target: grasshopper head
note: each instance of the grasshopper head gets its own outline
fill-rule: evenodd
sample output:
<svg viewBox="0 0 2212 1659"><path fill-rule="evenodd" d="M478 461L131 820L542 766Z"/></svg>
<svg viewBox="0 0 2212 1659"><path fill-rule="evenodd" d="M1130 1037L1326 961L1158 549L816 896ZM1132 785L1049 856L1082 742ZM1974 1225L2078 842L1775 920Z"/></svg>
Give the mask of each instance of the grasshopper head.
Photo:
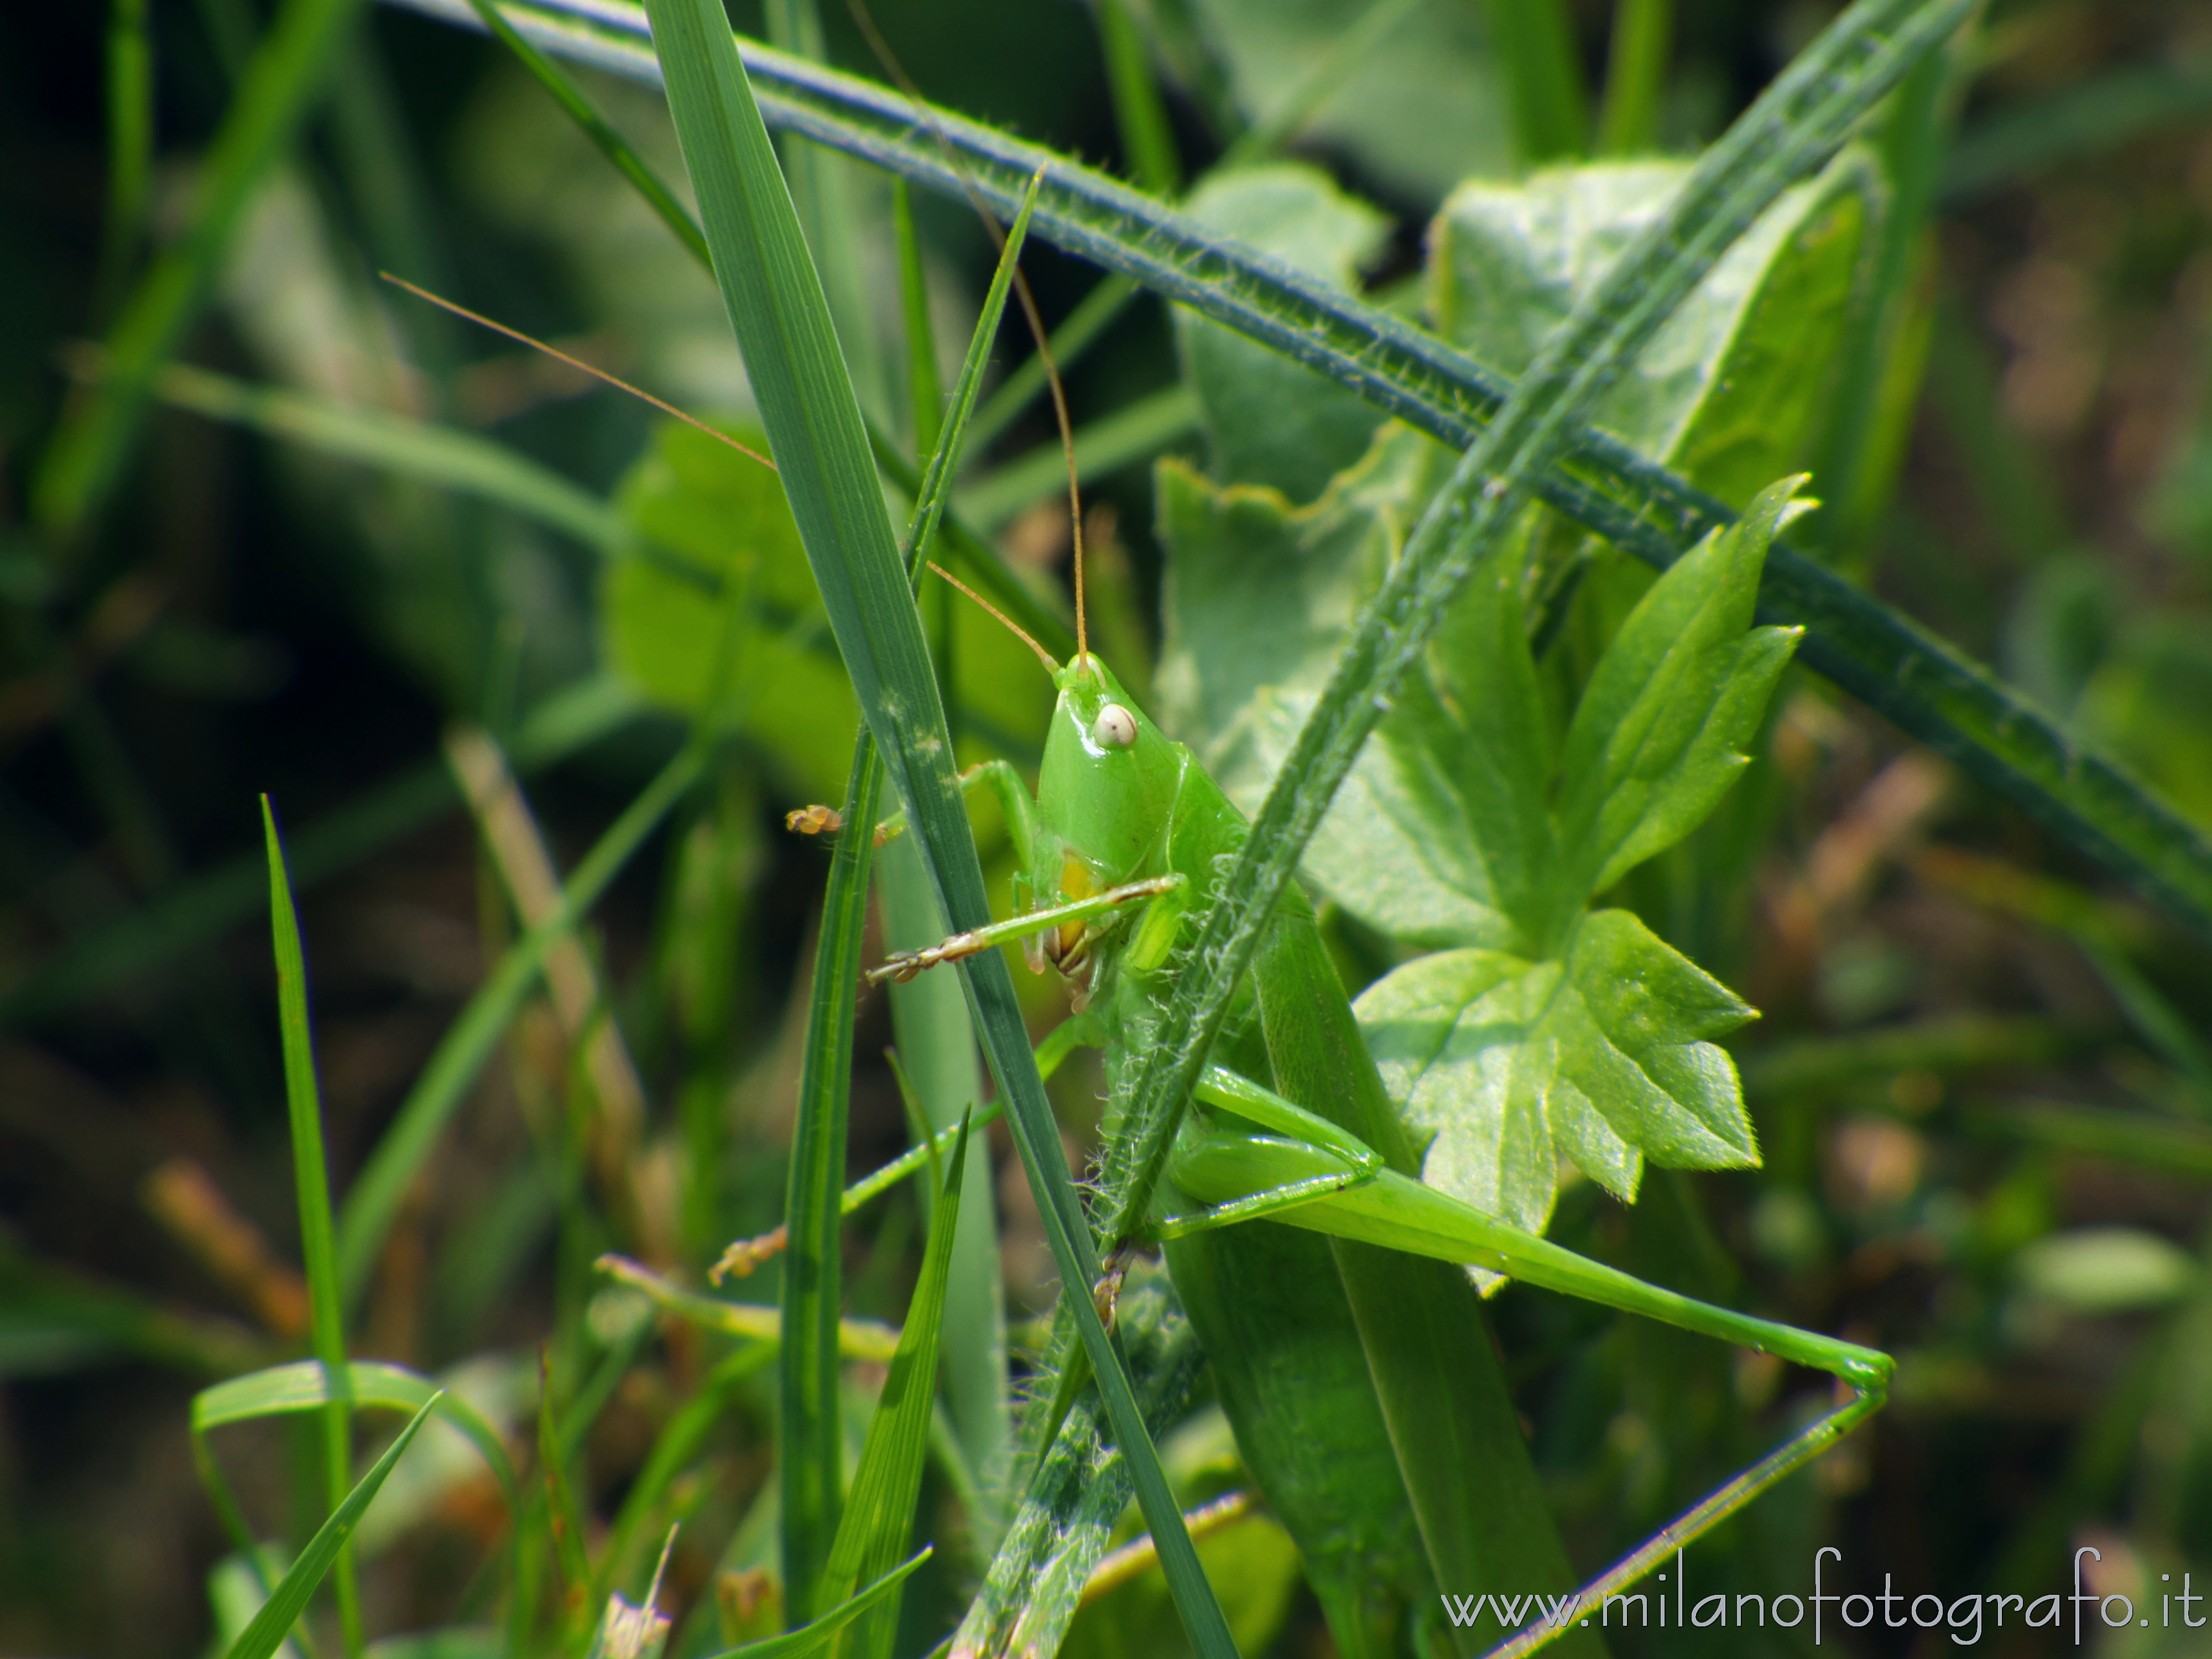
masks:
<svg viewBox="0 0 2212 1659"><path fill-rule="evenodd" d="M1038 849L1038 865L1052 860L1057 867L1033 869L1041 892L1084 896L1069 884L1088 881L1093 890L1163 872L1164 836L1182 769L1182 757L1094 654L1077 658L1055 674L1059 692L1040 769L1037 811L1046 840L1059 845Z"/></svg>

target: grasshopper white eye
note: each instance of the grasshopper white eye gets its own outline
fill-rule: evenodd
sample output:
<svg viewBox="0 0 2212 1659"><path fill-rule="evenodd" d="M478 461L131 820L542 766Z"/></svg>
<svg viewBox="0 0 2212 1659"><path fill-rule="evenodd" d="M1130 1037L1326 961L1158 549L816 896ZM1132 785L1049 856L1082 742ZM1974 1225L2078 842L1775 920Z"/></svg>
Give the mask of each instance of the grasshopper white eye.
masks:
<svg viewBox="0 0 2212 1659"><path fill-rule="evenodd" d="M1109 702L1102 708L1094 723L1091 732L1092 740L1100 747L1106 749L1126 749L1133 747L1137 739L1138 729L1135 719L1131 712L1120 705Z"/></svg>

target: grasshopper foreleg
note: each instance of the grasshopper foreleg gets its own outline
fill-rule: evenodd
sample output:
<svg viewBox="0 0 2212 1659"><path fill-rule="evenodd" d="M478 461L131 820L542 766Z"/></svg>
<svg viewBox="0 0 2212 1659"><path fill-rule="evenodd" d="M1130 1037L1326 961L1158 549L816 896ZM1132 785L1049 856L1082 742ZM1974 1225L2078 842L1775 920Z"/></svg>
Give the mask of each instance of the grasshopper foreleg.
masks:
<svg viewBox="0 0 2212 1659"><path fill-rule="evenodd" d="M870 985L902 982L930 968L978 954L994 946L1012 943L1073 921L1086 921L1112 913L1132 902L1156 897L1181 886L1186 878L1178 873L1131 882L1069 903L1028 912L1005 921L955 935L925 950L894 954L866 975Z"/></svg>

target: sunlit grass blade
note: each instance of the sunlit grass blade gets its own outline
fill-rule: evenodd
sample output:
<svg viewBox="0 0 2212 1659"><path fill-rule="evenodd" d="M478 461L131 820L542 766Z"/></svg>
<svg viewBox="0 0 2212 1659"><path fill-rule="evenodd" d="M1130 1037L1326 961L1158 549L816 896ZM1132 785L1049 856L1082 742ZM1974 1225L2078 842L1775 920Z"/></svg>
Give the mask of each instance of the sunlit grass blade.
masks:
<svg viewBox="0 0 2212 1659"><path fill-rule="evenodd" d="M349 1306L364 1291L403 1196L535 983L550 946L581 919L699 775L705 755L696 743L669 762L580 862L564 887L560 907L513 945L440 1042L341 1206L337 1233L337 1283Z"/></svg>
<svg viewBox="0 0 2212 1659"><path fill-rule="evenodd" d="M88 999L152 970L246 918L267 902L266 854L259 849L179 883L158 898L63 945L0 998L0 1029L18 1028L69 1011ZM329 878L460 804L460 793L447 766L434 760L409 769L311 823L292 836L288 850L289 874L301 890ZM522 721L509 748L518 772L535 771L621 729L641 712L638 697L610 676L593 676L548 697Z"/></svg>
<svg viewBox="0 0 2212 1659"><path fill-rule="evenodd" d="M343 1498L274 1589L266 1602L223 1659L270 1659L306 1607L322 1577L349 1540L385 1481L436 1407L440 1395L421 1407L392 1444Z"/></svg>
<svg viewBox="0 0 2212 1659"><path fill-rule="evenodd" d="M784 1342L781 1368L782 1537L787 1609L794 1622L806 1620L836 1535L842 1476L837 1381L838 1253L853 1030L873 844L867 829L878 820L883 773L872 731L864 728L854 746L844 815L848 830L838 840L825 896L787 1193L786 1237L793 1258L783 1279ZM963 435L1027 232L1027 204L1003 252L933 456L919 487L905 568L908 583L926 556L941 515ZM933 1035L949 1043L968 1042L964 1017L954 1030ZM933 917L926 892L907 896Z"/></svg>
<svg viewBox="0 0 2212 1659"><path fill-rule="evenodd" d="M303 947L273 810L265 795L261 799L266 847L288 1113L309 1309L311 1346L325 1372L328 1393L323 1410L326 1485L333 1511L343 1501L351 1481L350 1412L345 1386L349 1376L318 1086L313 1048ZM358 1656L366 1645L351 1552L341 1549L337 1560L335 1587L347 1653Z"/></svg>
<svg viewBox="0 0 2212 1659"><path fill-rule="evenodd" d="M511 26L489 0L471 0L476 13L596 145L606 160L619 170L669 229L704 264L709 261L703 236L696 222L654 172L564 75Z"/></svg>
<svg viewBox="0 0 2212 1659"><path fill-rule="evenodd" d="M479 434L381 410L352 408L302 392L247 384L187 365L172 364L153 378L153 392L161 402L378 471L464 493L528 516L607 557L630 551L635 538L620 515L606 502L514 448Z"/></svg>
<svg viewBox="0 0 2212 1659"><path fill-rule="evenodd" d="M712 1659L799 1659L824 1650L848 1625L897 1593L906 1578L930 1558L933 1551L927 1547L855 1595L803 1626L783 1635L744 1644L715 1656Z"/></svg>
<svg viewBox="0 0 2212 1659"><path fill-rule="evenodd" d="M855 396L838 352L826 305L725 17L714 0L657 0L647 9L671 103L726 301L810 561L861 708L952 927L964 930L987 924L991 915L925 640L882 499ZM1097 1255L1036 1068L1007 968L995 953L961 964L980 1035L1000 1087L1012 1097L1008 1114L1060 1277L1092 1360L1187 1628L1202 1659L1224 1659L1234 1651L1220 1608L1203 1576L1115 1347L1083 1287L1097 1278Z"/></svg>
<svg viewBox="0 0 2212 1659"><path fill-rule="evenodd" d="M931 1223L923 1263L895 1356L877 1405L840 1528L823 1573L822 1592L840 1601L885 1572L904 1555L911 1532L934 1411L939 1352L968 1150L967 1121L963 1119ZM888 1659L898 1607L894 1597L866 1615L839 1649L843 1659Z"/></svg>
<svg viewBox="0 0 2212 1659"><path fill-rule="evenodd" d="M345 1369L344 1389L333 1392L320 1362L305 1361L270 1367L204 1389L192 1398L190 1430L196 1437L227 1425L318 1409L336 1398L349 1401L356 1408L415 1413L437 1400L441 1414L469 1439L484 1460L512 1504L518 1494L515 1472L500 1432L468 1402L416 1371L382 1361L352 1361Z"/></svg>
<svg viewBox="0 0 2212 1659"><path fill-rule="evenodd" d="M763 117L951 194L972 186L1003 211L1040 163L1049 167L1039 208L1039 233L1063 247L1279 350L1458 450L1470 444L1502 404L1510 382L1413 325L1206 231L1154 199L949 111L932 110L932 133L918 132L907 101L876 85L830 73L747 42L743 57L758 82ZM1778 543L1765 562L1759 620L1808 628L1797 657L1905 732L1937 749L2072 848L2087 854L2186 921L2203 938L2212 938L2212 841L2140 783L2078 743L1980 665L1799 553ZM1663 568L1711 527L1734 517L1727 507L1604 434L1583 427L1573 436L1574 461L1535 480L1539 497L1644 562ZM650 82L659 77L641 28L622 13L578 0L507 6L517 26L544 46ZM465 21L464 0L387 0L434 15ZM939 135L958 154L957 168L940 153Z"/></svg>
<svg viewBox="0 0 2212 1659"><path fill-rule="evenodd" d="M360 0L286 0L257 47L199 170L190 228L143 276L106 340L108 378L67 412L57 437L40 462L32 487L34 515L51 534L64 540L75 537L112 484L140 427L159 367L173 353L204 301L230 239L257 187L284 153L319 94L361 7Z"/></svg>
<svg viewBox="0 0 2212 1659"><path fill-rule="evenodd" d="M785 1219L788 1245L782 1286L778 1455L784 1589L788 1619L796 1626L811 1619L836 1533L842 1496L842 1432L839 1407L837 1324L841 1304L840 1234L854 1029L872 842L882 775L872 744L863 739L854 750L843 808L848 830L836 839L816 952L805 1053L787 1182Z"/></svg>
<svg viewBox="0 0 2212 1659"><path fill-rule="evenodd" d="M781 1316L778 1307L732 1300L686 1290L628 1258L610 1254L599 1259L597 1267L613 1279L643 1292L659 1309L702 1329L748 1341L774 1346L781 1340ZM849 1317L840 1321L837 1334L838 1352L845 1360L887 1364L896 1352L898 1333L878 1322Z"/></svg>

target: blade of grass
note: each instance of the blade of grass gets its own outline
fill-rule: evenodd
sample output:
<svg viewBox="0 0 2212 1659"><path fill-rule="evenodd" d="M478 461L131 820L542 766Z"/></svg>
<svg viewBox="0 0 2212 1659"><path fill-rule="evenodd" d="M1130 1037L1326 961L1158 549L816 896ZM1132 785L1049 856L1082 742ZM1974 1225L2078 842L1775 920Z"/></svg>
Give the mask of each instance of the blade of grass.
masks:
<svg viewBox="0 0 2212 1659"><path fill-rule="evenodd" d="M729 1409L740 1388L775 1357L773 1349L757 1346L718 1362L690 1399L667 1419L629 1487L605 1541L592 1582L591 1601L595 1605L604 1601L611 1584L624 1574L641 1529L678 1475L690 1468L709 1432Z"/></svg>
<svg viewBox="0 0 2212 1659"><path fill-rule="evenodd" d="M260 183L284 154L318 95L360 9L361 0L287 0L256 50L199 170L189 229L143 275L106 338L109 379L66 411L58 435L39 464L33 484L33 516L57 544L71 544L111 488L142 422L157 370L177 349L204 300L233 233Z"/></svg>
<svg viewBox="0 0 2212 1659"><path fill-rule="evenodd" d="M607 887L701 774L706 754L696 741L669 762L586 854L563 888L560 905L511 947L441 1042L341 1206L337 1232L337 1280L346 1305L351 1306L363 1292L403 1196L434 1148L440 1135L534 985L550 947L590 912Z"/></svg>
<svg viewBox="0 0 2212 1659"><path fill-rule="evenodd" d="M265 794L261 799L269 873L271 918L286 1091L309 1310L310 1344L325 1372L327 1397L323 1411L326 1484L333 1513L344 1502L351 1482L350 1414L347 1385L350 1378L334 1245L331 1206L308 1009L304 951L273 810ZM340 1549L334 1579L343 1638L347 1655L358 1659L366 1645L352 1552Z"/></svg>
<svg viewBox="0 0 2212 1659"><path fill-rule="evenodd" d="M629 1259L612 1254L601 1257L596 1266L608 1276L645 1294L659 1309L702 1328L750 1342L777 1346L781 1340L781 1314L776 1307L735 1301L688 1291ZM837 1352L843 1360L887 1364L896 1352L898 1333L875 1321L848 1318L839 1321L836 1335Z"/></svg>
<svg viewBox="0 0 2212 1659"><path fill-rule="evenodd" d="M715 0L656 0L647 8L671 104L726 301L833 629L883 763L921 846L947 921L963 931L988 922L989 908L922 630L886 514L853 388L839 358L829 315L727 23ZM1223 1614L1200 1567L1116 1348L1083 1288L1097 1279L1097 1255L1035 1065L1006 965L995 953L960 964L974 1018L1000 1088L1011 1097L1009 1115L1054 1257L1156 1538L1176 1602L1201 1659L1226 1659L1235 1652Z"/></svg>
<svg viewBox="0 0 2212 1659"><path fill-rule="evenodd" d="M432 1413L440 1396L435 1396L416 1412L405 1428L320 1528L274 1589L266 1602L225 1656L225 1659L269 1659L292 1629L333 1559L337 1557L383 1484Z"/></svg>
<svg viewBox="0 0 2212 1659"><path fill-rule="evenodd" d="M702 264L710 264L702 233L691 216L633 148L609 125L581 92L502 16L489 0L469 0L488 28L508 48L647 202L665 225Z"/></svg>
<svg viewBox="0 0 2212 1659"><path fill-rule="evenodd" d="M854 1595L799 1629L726 1650L712 1659L798 1659L823 1650L845 1626L896 1594L909 1575L931 1557L933 1549L926 1548Z"/></svg>
<svg viewBox="0 0 2212 1659"><path fill-rule="evenodd" d="M1494 415L1510 382L1415 327L1210 233L1150 198L951 112L933 110L925 135L904 98L746 43L742 56L759 82L763 117L952 195L972 188L1003 212L1040 164L1048 169L1038 210L1040 233L1066 250L1118 272L1315 368L1456 450L1465 448ZM1765 561L1759 621L1808 629L1797 659L1963 768L2067 845L2087 854L2212 940L2212 840L2170 806L2005 688L1990 672L1804 556L1778 542ZM1571 462L1539 477L1535 492L1552 507L1646 562L1663 569L1711 527L1734 520L1729 508L1603 434L1584 427L1573 434ZM506 8L519 27L547 48L651 83L660 78L633 8L599 0L539 0ZM452 20L466 0L386 0ZM959 158L957 168L940 151L939 134Z"/></svg>
<svg viewBox="0 0 2212 1659"><path fill-rule="evenodd" d="M988 1158L965 1174L943 1318L946 1397L963 1478L970 1527L987 1545L994 1542L1002 1521L990 1474L1002 1463L1011 1431L1003 1288L994 1198ZM939 514L971 422L978 390L1029 228L1026 216L1016 224L970 338L946 424L925 271L905 179L894 184L894 205L910 367L908 374L917 452L932 454L935 511ZM961 1125L983 1092L975 1042L957 981L925 975L890 989L895 1040L911 1070L924 1144L935 1147L928 1130ZM945 934L915 847L894 841L876 866L886 945L892 950L921 948ZM936 586L935 668L940 690L949 699L956 684L954 590L944 582ZM918 527L908 534L908 569L928 549ZM922 1187L924 1216L930 1216L934 1181Z"/></svg>
<svg viewBox="0 0 2212 1659"><path fill-rule="evenodd" d="M2075 86L2006 108L1972 128L1953 149L1942 168L1941 191L1947 202L1978 196L2064 161L2100 155L2164 125L2201 119L2212 109L2212 75L2201 62L2194 64L2135 64L2111 70Z"/></svg>
<svg viewBox="0 0 2212 1659"><path fill-rule="evenodd" d="M864 729L856 740L850 766L844 821L852 829L838 839L824 901L787 1194L785 1235L793 1259L783 1278L783 1357L780 1372L781 1507L780 1516L787 1616L795 1624L805 1622L823 1589L820 1583L837 1534L842 1476L836 1364L839 1242L852 1042L873 839L864 829L878 822L883 772L872 730ZM994 337L1029 224L1027 203L1005 247L957 386L954 404L920 489L903 579L909 586L933 538L990 343Z"/></svg>
<svg viewBox="0 0 2212 1659"><path fill-rule="evenodd" d="M1049 337L1050 359L1064 374L1144 290L1127 276L1110 274L1096 284ZM970 432L970 448L979 454L1046 390L1048 380L1044 357L1032 352L998 387L975 416Z"/></svg>
<svg viewBox="0 0 2212 1659"><path fill-rule="evenodd" d="M819 1595L839 1598L823 1581L837 1531L843 1491L842 1440L837 1362L842 1188L854 1030L872 843L882 776L872 744L863 741L854 750L844 804L845 832L837 836L817 947L805 1048L787 1176L785 1214L788 1258L782 1281L778 1447L782 1571L787 1621L793 1629L812 1618Z"/></svg>
<svg viewBox="0 0 2212 1659"><path fill-rule="evenodd" d="M1239 165L1268 156L1298 135L1309 121L1317 116L1376 46L1426 0L1375 0L1354 24L1337 37L1262 120L1238 137L1223 155L1219 167Z"/></svg>
<svg viewBox="0 0 2212 1659"><path fill-rule="evenodd" d="M610 504L506 444L461 428L374 410L354 408L289 390L251 385L187 365L173 364L163 368L151 381L155 396L169 404L324 453L465 494L531 517L607 557L633 551L637 538Z"/></svg>
<svg viewBox="0 0 2212 1659"><path fill-rule="evenodd" d="M100 258L94 288L95 322L102 322L122 287L143 234L150 179L154 144L154 74L145 0L112 0L105 39L105 85L108 146L108 185Z"/></svg>
<svg viewBox="0 0 2212 1659"><path fill-rule="evenodd" d="M345 1387L335 1393L319 1361L302 1361L270 1367L204 1389L192 1398L190 1431L198 1437L216 1427L269 1417L314 1410L335 1400L349 1402L355 1408L389 1410L411 1414L438 1400L441 1414L472 1443L491 1470L512 1505L519 1496L516 1474L500 1432L468 1402L411 1369L385 1362L353 1360L345 1369Z"/></svg>
<svg viewBox="0 0 2212 1659"><path fill-rule="evenodd" d="M1890 192L1876 232L1865 285L1841 349L1843 370L1827 419L1826 442L1816 473L1826 508L1815 536L1846 568L1856 567L1901 454L1923 368L1931 286L1928 279L1929 215L1939 169L1964 82L1963 51L1932 53L1895 91L1876 139Z"/></svg>
<svg viewBox="0 0 2212 1659"><path fill-rule="evenodd" d="M1528 167L1583 154L1589 143L1589 95L1582 76L1571 21L1559 0L1492 0L1484 7L1492 47L1504 70L1520 161Z"/></svg>
<svg viewBox="0 0 2212 1659"><path fill-rule="evenodd" d="M1074 431L1078 479L1085 483L1150 458L1198 428L1200 410L1194 392L1179 383L1136 400ZM1024 508L1066 489L1066 455L1057 442L1048 442L962 489L957 498L964 517L988 532L1000 529Z"/></svg>
<svg viewBox="0 0 2212 1659"><path fill-rule="evenodd" d="M964 1175L969 1123L963 1116L933 1218L922 1266L899 1342L870 1425L848 1505L823 1571L821 1589L836 1601L847 1600L856 1588L882 1575L906 1554L933 1425L939 1346ZM840 1647L841 1659L887 1659L896 1626L897 1601L894 1595L865 1615Z"/></svg>
<svg viewBox="0 0 2212 1659"><path fill-rule="evenodd" d="M1674 0L1615 0L1596 149L1601 155L1626 155L1650 150L1656 145L1660 100L1664 90L1671 46Z"/></svg>
<svg viewBox="0 0 2212 1659"><path fill-rule="evenodd" d="M909 408L917 453L934 452L943 424L943 392L939 379L922 253L913 215L910 188L906 179L893 180L892 195L894 228L898 255L902 309L906 335Z"/></svg>
<svg viewBox="0 0 2212 1659"><path fill-rule="evenodd" d="M1150 50L1142 31L1125 0L1099 0L1095 9L1121 149L1137 181L1151 194L1170 200L1181 192L1181 167L1168 112L1153 71Z"/></svg>
<svg viewBox="0 0 2212 1659"><path fill-rule="evenodd" d="M266 901L266 854L258 849L180 884L148 904L64 945L0 999L0 1029L21 1028L70 1011L88 998L149 972L244 919ZM414 767L317 819L292 838L288 863L295 886L301 890L345 869L461 803L449 768L432 760ZM518 772L536 771L621 729L641 713L636 697L610 677L593 677L547 698L525 720L515 738L512 757Z"/></svg>

